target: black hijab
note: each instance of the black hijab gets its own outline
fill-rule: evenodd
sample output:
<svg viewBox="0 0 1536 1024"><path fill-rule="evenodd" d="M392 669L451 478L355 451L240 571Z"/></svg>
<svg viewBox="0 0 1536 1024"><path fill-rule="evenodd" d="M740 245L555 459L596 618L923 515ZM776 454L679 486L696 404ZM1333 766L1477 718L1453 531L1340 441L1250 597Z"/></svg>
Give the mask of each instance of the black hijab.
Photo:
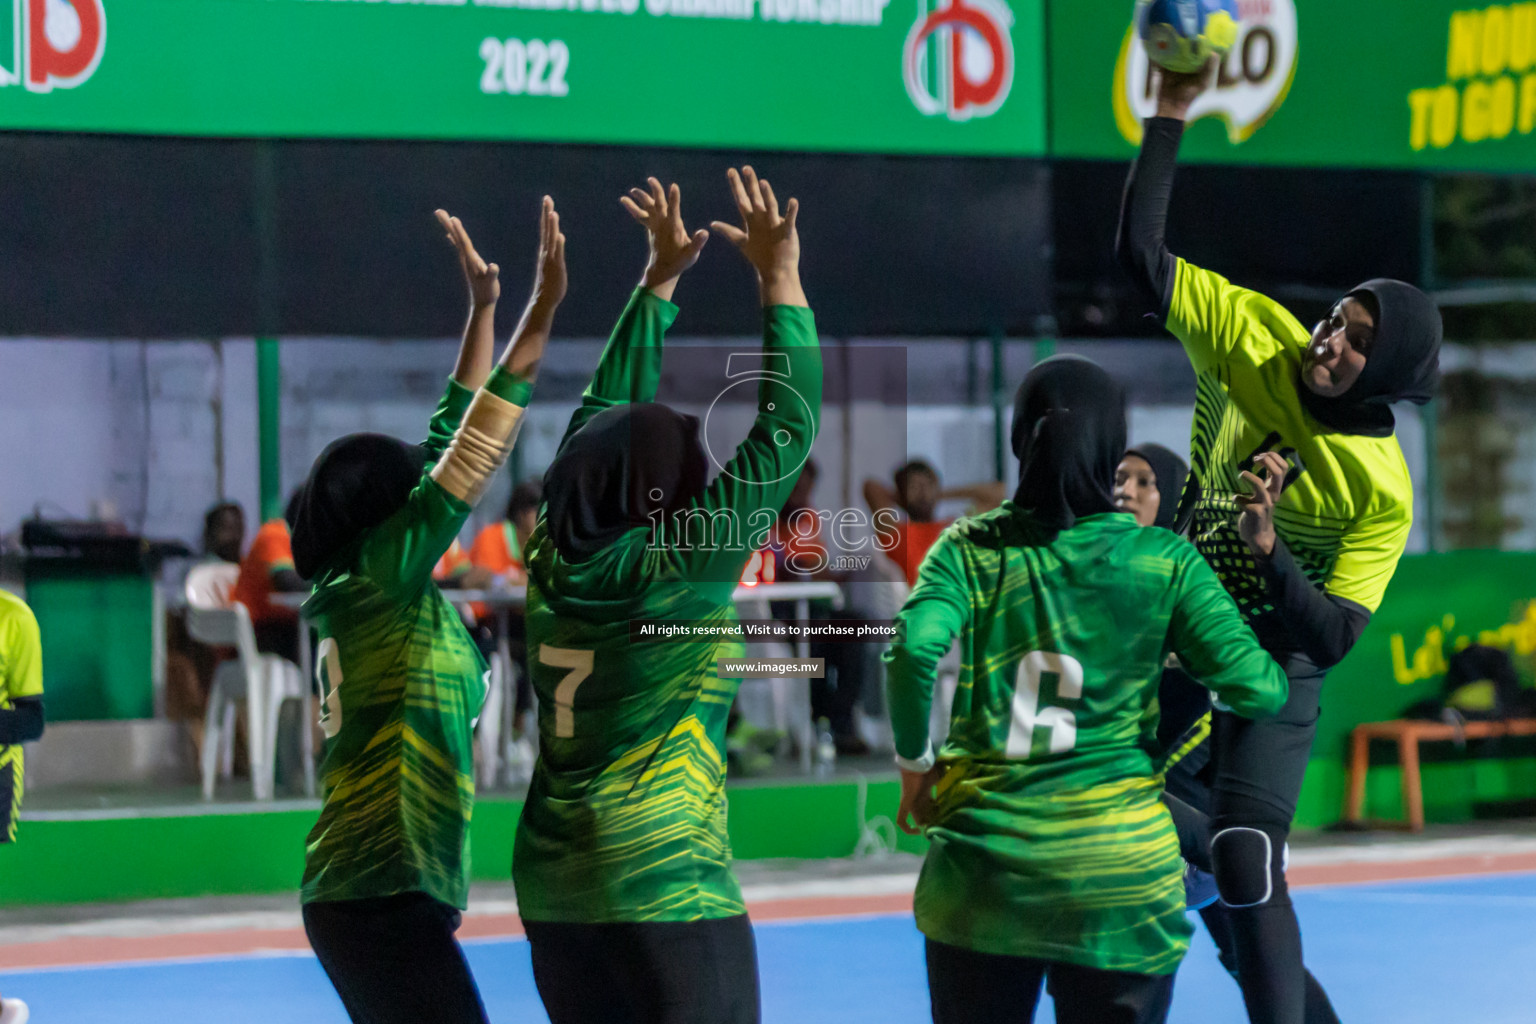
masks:
<svg viewBox="0 0 1536 1024"><path fill-rule="evenodd" d="M1087 358L1057 355L1034 366L1020 386L1015 399L1011 437L1013 453L1021 460L1020 481L1014 500L1050 528L1069 529L1079 517L1118 510L1112 496L1116 468L1126 449L1125 397L1122 389L1105 371Z"/></svg>
<svg viewBox="0 0 1536 1024"><path fill-rule="evenodd" d="M1183 459L1166 447L1153 443L1146 443L1128 449L1125 454L1139 457L1148 463L1154 474L1156 487L1160 495L1158 510L1152 525L1172 529L1178 516L1179 507L1189 470Z"/></svg>
<svg viewBox="0 0 1536 1024"><path fill-rule="evenodd" d="M1420 289L1400 281L1373 278L1348 293L1370 307L1376 322L1374 340L1361 375L1345 394L1331 398L1319 396L1300 383L1302 403L1317 420L1338 432L1379 437L1391 436L1395 421L1389 405L1404 400L1422 405L1432 399L1438 382L1438 357L1443 328L1440 313L1434 301Z"/></svg>
<svg viewBox="0 0 1536 1024"><path fill-rule="evenodd" d="M544 478L545 525L563 559L575 563L585 561L637 526L650 526L654 512L670 513L682 508L703 491L707 475L707 462L699 436L699 420L658 403L631 403L607 409L593 417L568 439Z"/></svg>
<svg viewBox="0 0 1536 1024"><path fill-rule="evenodd" d="M427 449L382 434L361 433L344 436L329 445L316 460L306 481L289 504L286 517L291 532L295 569L302 578L311 579L337 554L365 531L379 524L403 506L425 471L428 461Z"/></svg>

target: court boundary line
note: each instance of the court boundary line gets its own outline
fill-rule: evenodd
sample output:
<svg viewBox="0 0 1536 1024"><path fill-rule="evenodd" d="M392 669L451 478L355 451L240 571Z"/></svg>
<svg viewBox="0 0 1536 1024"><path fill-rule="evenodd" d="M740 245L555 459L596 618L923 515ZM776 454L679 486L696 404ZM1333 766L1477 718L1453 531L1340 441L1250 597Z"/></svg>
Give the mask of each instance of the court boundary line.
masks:
<svg viewBox="0 0 1536 1024"><path fill-rule="evenodd" d="M312 955L302 927L266 928L239 927L212 931L186 931L145 935L79 934L0 945L0 977L23 973ZM755 924L779 925L911 915L915 872L807 882L767 884L746 889L748 910ZM1536 850L1516 852L1471 854L1420 859L1366 860L1293 865L1288 874L1293 889L1333 888L1536 873ZM458 934L467 946L521 939L524 930L511 900L491 901L492 911L466 914ZM876 891L847 894L862 884ZM842 889L844 895L827 895L828 888Z"/></svg>

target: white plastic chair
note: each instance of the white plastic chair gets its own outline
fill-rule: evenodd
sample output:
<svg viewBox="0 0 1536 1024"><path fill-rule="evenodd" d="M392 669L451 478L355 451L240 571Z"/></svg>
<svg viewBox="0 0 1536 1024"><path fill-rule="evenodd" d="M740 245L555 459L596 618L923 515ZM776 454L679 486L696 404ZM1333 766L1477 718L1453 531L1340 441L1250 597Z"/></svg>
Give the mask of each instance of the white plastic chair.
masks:
<svg viewBox="0 0 1536 1024"><path fill-rule="evenodd" d="M249 613L242 603L228 601L239 567L216 564L195 567L186 580L188 634L205 644L235 648L237 658L221 663L215 672L205 722L201 769L204 800L212 800L217 776L232 774L236 701L246 700L253 795L258 800L270 800L274 796L278 723L282 706L288 699L301 701L300 734L306 796L315 794L314 742L312 728L313 713L310 690L298 666L280 656L258 653Z"/></svg>

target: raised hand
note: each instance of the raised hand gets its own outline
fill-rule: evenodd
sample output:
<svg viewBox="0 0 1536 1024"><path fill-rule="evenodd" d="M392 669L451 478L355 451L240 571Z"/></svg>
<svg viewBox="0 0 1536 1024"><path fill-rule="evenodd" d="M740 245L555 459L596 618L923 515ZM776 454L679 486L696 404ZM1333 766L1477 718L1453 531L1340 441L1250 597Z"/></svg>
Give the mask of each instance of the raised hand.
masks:
<svg viewBox="0 0 1536 1024"><path fill-rule="evenodd" d="M1180 73L1161 68L1156 69L1158 77L1157 94L1157 116L1186 120L1190 106L1209 87L1221 58L1213 56L1201 70L1190 73Z"/></svg>
<svg viewBox="0 0 1536 1024"><path fill-rule="evenodd" d="M1273 554L1276 536L1273 523L1274 508L1281 495L1289 469L1286 459L1277 453L1266 451L1257 456L1254 469L1263 469L1266 475L1262 479L1253 471L1243 471L1240 478L1251 488L1250 492L1236 496L1242 510L1239 520L1239 532L1252 553L1257 556L1266 558Z"/></svg>
<svg viewBox="0 0 1536 1024"><path fill-rule="evenodd" d="M619 200L632 217L646 229L649 239L649 257L641 284L656 293L661 299L670 300L678 278L696 262L710 234L702 229L690 234L682 221L680 189L676 182L664 188L656 177L648 177L648 189L633 188Z"/></svg>
<svg viewBox="0 0 1536 1024"><path fill-rule="evenodd" d="M541 315L551 318L566 294L568 284L565 257L566 238L560 229L559 215L556 211L551 197L546 196L542 199L539 246L534 284L529 306L529 315Z"/></svg>
<svg viewBox="0 0 1536 1024"><path fill-rule="evenodd" d="M469 290L472 307L479 309L494 306L500 297L499 268L496 263L488 263L479 255L459 218L451 216L444 209L437 209L434 214L456 252Z"/></svg>
<svg viewBox="0 0 1536 1024"><path fill-rule="evenodd" d="M503 354L502 363L513 373L531 380L535 377L552 329L554 315L567 290L565 251L566 239L560 228L559 217L551 197L544 195L541 206L539 242L533 288L527 305L516 329L511 343Z"/></svg>
<svg viewBox="0 0 1536 1024"><path fill-rule="evenodd" d="M758 272L763 305L808 305L800 282L798 270L800 248L797 230L798 201L790 197L781 216L779 203L770 184L765 180L760 181L751 166L744 166L739 173L734 167L727 171L727 178L742 221L740 228L718 221L712 222L711 227L738 248Z"/></svg>

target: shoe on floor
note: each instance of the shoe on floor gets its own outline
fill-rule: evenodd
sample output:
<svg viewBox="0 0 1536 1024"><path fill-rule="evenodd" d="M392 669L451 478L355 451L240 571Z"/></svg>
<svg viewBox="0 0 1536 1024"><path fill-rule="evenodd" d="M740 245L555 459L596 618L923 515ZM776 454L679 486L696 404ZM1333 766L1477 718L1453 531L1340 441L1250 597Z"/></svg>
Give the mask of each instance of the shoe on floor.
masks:
<svg viewBox="0 0 1536 1024"><path fill-rule="evenodd" d="M1184 873L1184 881L1186 901L1186 910L1191 911L1198 911L1215 903L1219 897L1216 881L1213 875L1200 869L1194 865L1186 862Z"/></svg>
<svg viewBox="0 0 1536 1024"><path fill-rule="evenodd" d="M0 999L0 1024L26 1024L30 1016L27 1004L19 999Z"/></svg>

